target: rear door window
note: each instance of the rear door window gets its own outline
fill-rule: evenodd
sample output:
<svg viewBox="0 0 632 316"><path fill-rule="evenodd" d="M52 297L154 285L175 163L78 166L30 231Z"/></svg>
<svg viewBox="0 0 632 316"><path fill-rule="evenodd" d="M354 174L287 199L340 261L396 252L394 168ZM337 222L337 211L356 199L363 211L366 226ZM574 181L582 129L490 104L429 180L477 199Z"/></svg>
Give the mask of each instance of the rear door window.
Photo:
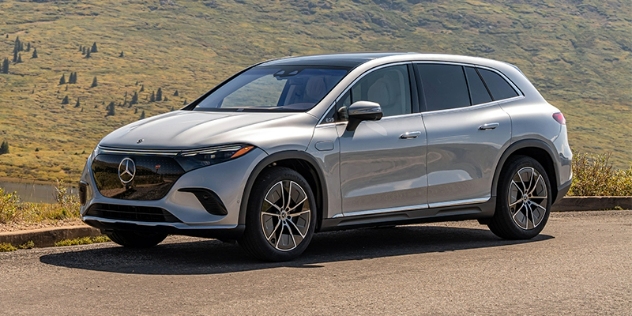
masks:
<svg viewBox="0 0 632 316"><path fill-rule="evenodd" d="M479 68L478 70L494 100L501 100L511 98L519 95L508 82L498 74L492 71L484 69Z"/></svg>
<svg viewBox="0 0 632 316"><path fill-rule="evenodd" d="M423 94L427 111L432 111L456 108L471 106L471 104L463 67L458 65L436 64L416 64L417 69L421 78L421 90Z"/></svg>

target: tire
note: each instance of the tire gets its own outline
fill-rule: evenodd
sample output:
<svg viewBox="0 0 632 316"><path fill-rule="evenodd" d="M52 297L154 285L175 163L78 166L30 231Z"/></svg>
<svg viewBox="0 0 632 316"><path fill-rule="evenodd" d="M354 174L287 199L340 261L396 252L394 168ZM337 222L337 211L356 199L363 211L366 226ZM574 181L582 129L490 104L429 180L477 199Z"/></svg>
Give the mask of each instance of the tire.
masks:
<svg viewBox="0 0 632 316"><path fill-rule="evenodd" d="M149 248L155 246L164 240L167 236L167 234L161 233L140 233L132 231L115 230L111 231L107 231L105 234L114 242L122 246L130 248Z"/></svg>
<svg viewBox="0 0 632 316"><path fill-rule="evenodd" d="M501 173L498 185L497 202L495 213L488 225L491 231L496 235L505 239L530 239L538 235L547 223L552 203L552 198L550 182L547 174L543 167L535 159L525 156L517 156L507 162Z"/></svg>
<svg viewBox="0 0 632 316"><path fill-rule="evenodd" d="M307 181L297 172L291 169L282 167L272 167L263 171L254 185L249 199L246 216L246 224L244 233L238 242L251 255L261 260L277 262L295 259L302 254L307 247L314 233L316 220L315 198Z"/></svg>

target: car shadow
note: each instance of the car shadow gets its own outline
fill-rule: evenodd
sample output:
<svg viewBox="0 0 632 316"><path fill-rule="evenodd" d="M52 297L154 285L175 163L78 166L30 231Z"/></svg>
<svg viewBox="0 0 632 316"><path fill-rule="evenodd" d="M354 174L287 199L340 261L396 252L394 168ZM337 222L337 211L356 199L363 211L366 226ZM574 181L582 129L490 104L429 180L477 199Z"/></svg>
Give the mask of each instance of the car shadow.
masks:
<svg viewBox="0 0 632 316"><path fill-rule="evenodd" d="M278 263L261 262L248 256L237 244L226 243L213 239L190 242L167 243L148 249L130 249L116 246L94 249L80 250L44 255L39 258L42 263L71 268L120 273L156 275L184 275L217 274L257 270L281 267L304 268L320 268L320 264L340 261L369 259L403 255L431 253L495 247L537 242L555 238L548 235L540 235L531 240L516 241L499 239L488 230L480 229L436 226L400 226L389 228L373 228L321 233L315 235L310 245L303 255L294 261Z"/></svg>

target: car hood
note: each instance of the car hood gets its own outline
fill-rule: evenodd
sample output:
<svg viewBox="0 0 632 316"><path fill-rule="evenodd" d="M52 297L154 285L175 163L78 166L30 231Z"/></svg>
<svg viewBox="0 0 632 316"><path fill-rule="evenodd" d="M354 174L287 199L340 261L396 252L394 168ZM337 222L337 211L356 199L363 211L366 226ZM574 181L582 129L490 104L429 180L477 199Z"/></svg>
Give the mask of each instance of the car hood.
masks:
<svg viewBox="0 0 632 316"><path fill-rule="evenodd" d="M200 148L215 145L238 143L248 143L264 149L273 149L277 147L286 147L305 150L313 134L313 129L317 122L316 118L306 113L224 112L184 111L174 111L135 122L120 128L111 133L101 140L99 145L103 147L118 148L137 150L162 149L176 150L181 149Z"/></svg>

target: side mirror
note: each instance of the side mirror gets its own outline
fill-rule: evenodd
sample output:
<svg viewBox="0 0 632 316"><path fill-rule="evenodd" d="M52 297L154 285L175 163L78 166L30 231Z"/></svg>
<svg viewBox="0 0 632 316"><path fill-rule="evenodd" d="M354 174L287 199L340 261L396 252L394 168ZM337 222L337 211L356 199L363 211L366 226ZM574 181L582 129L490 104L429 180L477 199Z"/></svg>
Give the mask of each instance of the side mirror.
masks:
<svg viewBox="0 0 632 316"><path fill-rule="evenodd" d="M379 104L375 102L365 101L357 101L349 106L348 111L349 122L346 129L348 131L354 131L360 123L361 121L370 120L379 120L383 117L383 113Z"/></svg>

